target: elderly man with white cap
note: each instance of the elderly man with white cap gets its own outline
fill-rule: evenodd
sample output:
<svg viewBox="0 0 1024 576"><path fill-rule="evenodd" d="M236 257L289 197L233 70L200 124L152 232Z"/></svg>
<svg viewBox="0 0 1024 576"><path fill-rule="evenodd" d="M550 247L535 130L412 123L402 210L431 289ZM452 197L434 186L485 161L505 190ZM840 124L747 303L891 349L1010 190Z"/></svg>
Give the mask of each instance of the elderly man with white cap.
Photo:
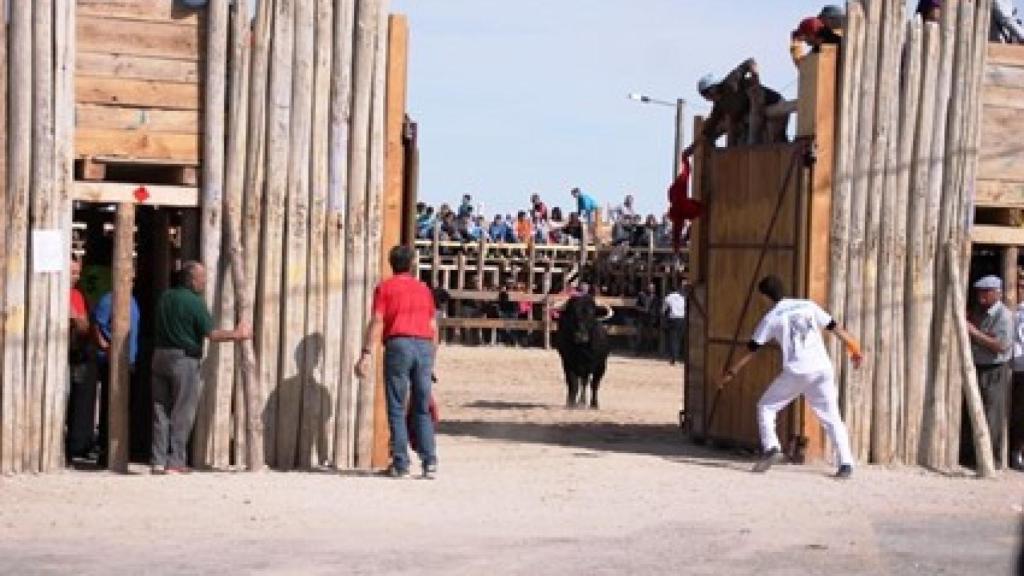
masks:
<svg viewBox="0 0 1024 576"><path fill-rule="evenodd" d="M1013 314L1002 302L1002 281L998 276L989 275L981 278L974 283L978 308L971 318L968 328L972 344L971 348L994 451L1002 432L1006 415L1006 400L1007 390L1012 377L1010 362L1012 356L1013 330Z"/></svg>

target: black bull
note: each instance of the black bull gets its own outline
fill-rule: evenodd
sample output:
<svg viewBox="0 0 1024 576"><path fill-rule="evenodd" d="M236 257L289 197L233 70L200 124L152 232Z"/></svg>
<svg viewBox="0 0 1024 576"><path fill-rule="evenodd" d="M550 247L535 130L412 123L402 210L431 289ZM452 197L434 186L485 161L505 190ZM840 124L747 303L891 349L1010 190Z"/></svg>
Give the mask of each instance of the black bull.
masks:
<svg viewBox="0 0 1024 576"><path fill-rule="evenodd" d="M558 326L556 334L556 347L560 356L568 390L566 404L569 408L586 405L586 391L588 382L591 388L590 408L599 408L598 397L598 389L606 368L609 349L607 334L597 315L597 305L591 296L578 296L570 299L566 304L558 320Z"/></svg>

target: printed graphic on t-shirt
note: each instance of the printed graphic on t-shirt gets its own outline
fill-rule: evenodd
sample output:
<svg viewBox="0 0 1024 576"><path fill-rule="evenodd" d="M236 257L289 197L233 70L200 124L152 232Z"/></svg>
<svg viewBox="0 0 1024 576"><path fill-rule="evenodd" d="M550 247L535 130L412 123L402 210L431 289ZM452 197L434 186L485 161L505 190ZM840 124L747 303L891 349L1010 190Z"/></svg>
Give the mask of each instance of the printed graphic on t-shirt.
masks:
<svg viewBox="0 0 1024 576"><path fill-rule="evenodd" d="M794 315L789 318L789 356L792 358L799 358L807 346L808 335L815 329L813 321L809 316L799 315Z"/></svg>

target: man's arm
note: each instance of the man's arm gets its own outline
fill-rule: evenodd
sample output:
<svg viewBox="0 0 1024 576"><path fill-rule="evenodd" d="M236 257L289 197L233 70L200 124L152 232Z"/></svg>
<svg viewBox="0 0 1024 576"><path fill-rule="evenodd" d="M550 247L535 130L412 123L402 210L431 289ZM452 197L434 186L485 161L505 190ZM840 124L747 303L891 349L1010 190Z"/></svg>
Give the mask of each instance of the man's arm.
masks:
<svg viewBox="0 0 1024 576"><path fill-rule="evenodd" d="M754 348L751 346L747 353L738 360L731 366L726 368L723 375L717 380L717 388L721 388L726 384L732 381L738 374L753 358L758 348Z"/></svg>
<svg viewBox="0 0 1024 576"><path fill-rule="evenodd" d="M970 335L973 340L994 354L1001 354L1007 351L1013 343L1005 344L996 336L985 333L972 323L968 323L968 330Z"/></svg>
<svg viewBox="0 0 1024 576"><path fill-rule="evenodd" d="M361 351L359 360L356 365L355 370L357 377L362 378L366 378L369 373L371 356L374 343L381 339L383 328L383 314L375 312L371 320L366 329L363 341L363 347Z"/></svg>
<svg viewBox="0 0 1024 576"><path fill-rule="evenodd" d="M846 348L848 353L855 368L859 368L863 359L859 342L851 335L833 321L831 326L828 327L828 330L841 340Z"/></svg>
<svg viewBox="0 0 1024 576"><path fill-rule="evenodd" d="M237 324L235 329L231 330L217 329L210 332L207 337L212 342L227 342L231 341L235 342L250 339L252 336L252 326L245 322L241 322Z"/></svg>

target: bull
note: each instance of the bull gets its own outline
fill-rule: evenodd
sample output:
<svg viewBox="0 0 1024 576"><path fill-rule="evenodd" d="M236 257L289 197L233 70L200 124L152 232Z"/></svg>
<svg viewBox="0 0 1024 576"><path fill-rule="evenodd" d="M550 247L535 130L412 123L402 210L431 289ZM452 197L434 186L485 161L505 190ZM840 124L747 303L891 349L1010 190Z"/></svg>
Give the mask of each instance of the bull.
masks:
<svg viewBox="0 0 1024 576"><path fill-rule="evenodd" d="M566 407L571 408L585 406L587 402L587 385L591 388L590 408L595 409L599 408L598 393L600 383L606 370L609 347L607 333L601 321L611 316L610 308L602 319L598 317L597 311L599 307L591 296L583 295L570 298L559 316L555 339L567 386Z"/></svg>

